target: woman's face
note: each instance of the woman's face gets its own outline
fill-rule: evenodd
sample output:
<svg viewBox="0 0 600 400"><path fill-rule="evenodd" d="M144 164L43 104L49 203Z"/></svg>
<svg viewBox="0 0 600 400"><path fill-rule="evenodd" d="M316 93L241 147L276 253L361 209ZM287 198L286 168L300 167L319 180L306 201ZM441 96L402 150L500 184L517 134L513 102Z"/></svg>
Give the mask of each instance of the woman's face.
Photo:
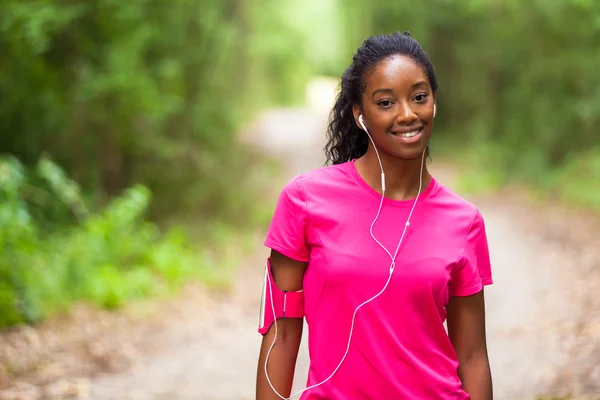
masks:
<svg viewBox="0 0 600 400"><path fill-rule="evenodd" d="M366 86L362 96L363 110L363 120L380 153L384 153L393 157L406 160L420 158L427 146L432 132L435 99L424 69L409 57L397 55L380 61L366 78ZM357 125L361 127L358 121L361 110L357 105L352 108Z"/></svg>

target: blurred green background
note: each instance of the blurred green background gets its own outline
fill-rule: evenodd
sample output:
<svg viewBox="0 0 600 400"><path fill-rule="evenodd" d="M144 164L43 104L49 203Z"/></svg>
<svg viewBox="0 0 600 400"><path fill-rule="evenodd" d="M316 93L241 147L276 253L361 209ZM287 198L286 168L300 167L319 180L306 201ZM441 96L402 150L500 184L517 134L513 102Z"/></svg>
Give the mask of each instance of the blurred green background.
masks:
<svg viewBox="0 0 600 400"><path fill-rule="evenodd" d="M270 210L259 200L267 179L277 173L274 164L236 141L236 134L260 108L303 104L306 83L315 76L339 77L366 36L407 30L422 43L436 66L440 83L437 132L432 144L433 157L449 158L456 163L479 166L462 180L466 188L491 188L522 182L571 204L600 209L600 134L600 2L589 0L455 0L402 1L352 0L144 0L132 1L100 0L3 0L0 9L0 327L36 322L69 308L75 301L86 300L111 309L135 298L173 292L189 279L198 278L215 285L225 285L219 276L236 262L227 260L222 249L232 236L265 226Z"/></svg>

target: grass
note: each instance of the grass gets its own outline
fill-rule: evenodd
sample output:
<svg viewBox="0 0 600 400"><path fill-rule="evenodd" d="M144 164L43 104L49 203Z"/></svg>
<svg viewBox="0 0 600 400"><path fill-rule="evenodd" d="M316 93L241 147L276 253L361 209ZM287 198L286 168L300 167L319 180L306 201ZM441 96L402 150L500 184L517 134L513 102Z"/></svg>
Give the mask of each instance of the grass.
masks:
<svg viewBox="0 0 600 400"><path fill-rule="evenodd" d="M559 202L565 206L578 209L584 209L600 212L600 148L594 148L568 157L565 163L560 167L552 169L543 166L543 162L537 161L535 156L516 165L507 165L506 160L510 151L499 145L488 143L459 149L455 143L442 143L434 155L459 166L460 172L456 183L457 189L466 194L475 195L495 192L507 187L515 187L527 193L533 201L548 202Z"/></svg>
<svg viewBox="0 0 600 400"><path fill-rule="evenodd" d="M0 328L38 323L55 315L68 312L75 303L84 302L109 310L115 310L140 299L174 295L187 283L200 282L211 290L228 291L237 266L253 249L255 231L266 226L272 209L272 200L263 202L264 184L276 171L272 162L248 168L245 179L253 189L245 193L234 192L240 199L240 222L229 219L187 216L187 222L161 227L145 218L151 197L150 190L140 185L133 186L100 210L88 210L78 188L57 165L46 159L40 161L36 171L46 183L35 190L44 190L51 201L40 209L63 207L68 215L70 211L77 210L77 218L69 223L40 220L35 202L28 198L26 189L32 187L32 171L27 171L14 157L0 159L0 284Z"/></svg>

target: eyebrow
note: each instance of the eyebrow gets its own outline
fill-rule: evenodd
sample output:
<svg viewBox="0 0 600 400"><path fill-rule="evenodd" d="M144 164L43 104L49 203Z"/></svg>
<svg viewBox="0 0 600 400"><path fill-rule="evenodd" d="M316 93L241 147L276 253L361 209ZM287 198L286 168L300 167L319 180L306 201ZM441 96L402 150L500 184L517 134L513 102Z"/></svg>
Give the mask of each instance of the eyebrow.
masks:
<svg viewBox="0 0 600 400"><path fill-rule="evenodd" d="M394 91L390 88L378 88L380 89L376 89L372 94L372 98L373 97L378 93L391 93ZM411 89L422 86L427 86L427 82L423 80L422 80L415 83L411 86Z"/></svg>

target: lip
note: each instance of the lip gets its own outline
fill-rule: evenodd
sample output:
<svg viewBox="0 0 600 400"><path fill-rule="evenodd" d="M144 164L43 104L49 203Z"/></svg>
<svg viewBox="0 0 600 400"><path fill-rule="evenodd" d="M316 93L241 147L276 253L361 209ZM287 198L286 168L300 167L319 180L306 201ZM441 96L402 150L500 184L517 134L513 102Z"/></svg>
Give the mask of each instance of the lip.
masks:
<svg viewBox="0 0 600 400"><path fill-rule="evenodd" d="M420 141L424 130L424 126L417 128L405 129L397 131L390 131L390 135L396 140L401 142L401 143L406 145L415 143ZM418 129L418 133L412 137L406 137L398 136L398 134L413 132Z"/></svg>
<svg viewBox="0 0 600 400"><path fill-rule="evenodd" d="M389 132L395 135L408 133L413 132L416 130L421 131L423 130L424 126L421 126L417 127L413 127L401 130L393 131L391 131ZM421 133L420 131L419 133Z"/></svg>

